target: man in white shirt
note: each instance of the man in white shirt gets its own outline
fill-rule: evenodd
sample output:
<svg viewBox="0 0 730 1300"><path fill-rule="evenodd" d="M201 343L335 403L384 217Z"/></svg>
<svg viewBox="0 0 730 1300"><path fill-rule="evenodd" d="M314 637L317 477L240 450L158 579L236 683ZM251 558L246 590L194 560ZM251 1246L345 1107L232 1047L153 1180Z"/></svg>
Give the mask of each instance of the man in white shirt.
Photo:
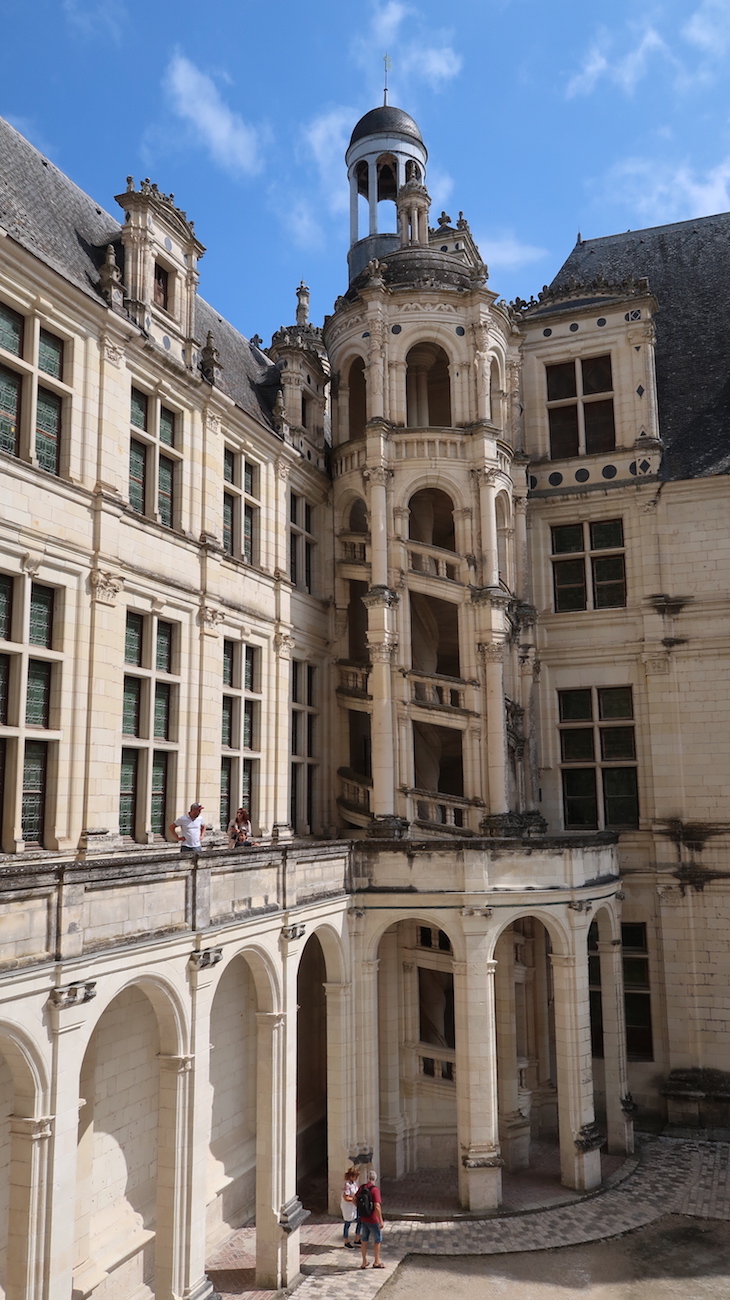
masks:
<svg viewBox="0 0 730 1300"><path fill-rule="evenodd" d="M191 804L189 814L184 814L169 826L170 832L177 838L182 853L199 851L202 846L201 842L205 829L205 821L202 816L203 806L195 802ZM178 827L182 834L178 835Z"/></svg>

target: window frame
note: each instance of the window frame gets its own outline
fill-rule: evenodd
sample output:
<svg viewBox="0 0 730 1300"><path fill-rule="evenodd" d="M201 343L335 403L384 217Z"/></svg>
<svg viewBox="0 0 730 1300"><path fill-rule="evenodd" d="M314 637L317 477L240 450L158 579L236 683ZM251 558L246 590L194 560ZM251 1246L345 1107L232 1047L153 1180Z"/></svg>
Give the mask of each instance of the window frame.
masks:
<svg viewBox="0 0 730 1300"><path fill-rule="evenodd" d="M258 567L260 563L261 478L261 465L250 457L246 450L237 449L226 442L223 454L223 500L222 539L224 555L253 567ZM230 527L226 519L226 502L230 502ZM231 477L225 472L229 464L231 468Z"/></svg>
<svg viewBox="0 0 730 1300"><path fill-rule="evenodd" d="M619 831L636 830L640 826L641 810L638 773L639 762L636 741L636 719L633 686L629 684L604 684L557 689L557 704L560 786L563 828L569 831L610 829ZM605 757L604 736L631 732L632 757ZM632 793L623 796L607 794L605 773L630 771L634 772ZM628 692L630 714L611 716L605 712L603 698L607 692ZM589 697L589 713L582 717L565 717L564 712L564 697L581 694ZM592 757L576 754L575 758L566 753L566 738L590 735ZM635 812L629 821L612 820L609 809L610 799L633 801ZM596 816L581 821L569 814L569 807L575 808L580 799L592 804ZM592 772L592 793L580 794L573 774L585 775Z"/></svg>
<svg viewBox="0 0 730 1300"><path fill-rule="evenodd" d="M609 518L573 520L550 524L550 555L553 609L554 614L603 613L628 608L628 589L626 560L627 548L622 516L613 516ZM595 546L594 531L601 525L619 524L621 529L621 543L609 546ZM556 532L570 528L581 529L582 548L574 550L556 550ZM620 560L620 577L598 578L606 561ZM598 602L601 592L610 588L621 589L622 601L610 603ZM564 592L577 590L582 592L582 602L577 604L563 603ZM576 576L580 574L580 581L560 583L560 577L568 573L568 566L572 566Z"/></svg>
<svg viewBox="0 0 730 1300"><path fill-rule="evenodd" d="M264 720L262 682L262 663L263 647L253 642L242 641L239 635L230 634L223 637L221 669L221 775L220 806L222 811L224 798L223 781L228 781L228 805L246 806L255 832L258 826L258 780L261 764ZM230 744L226 744L224 730L226 706L230 711ZM247 734L247 717L252 717L251 734Z"/></svg>
<svg viewBox="0 0 730 1300"><path fill-rule="evenodd" d="M560 360L553 358L544 361L544 380L545 408L547 416L547 438L548 456L551 461L574 459L580 457L611 454L617 448L616 429L616 392L614 384L614 352L610 349L596 354L584 355L573 355ZM586 408L590 406L611 402L611 419L613 430L613 439L610 446L587 449L589 439L586 428ZM576 414L576 450L565 453L553 454L553 429L551 419L551 411L574 409ZM607 357L611 372L611 388L595 393L585 392L585 379L584 368L586 364ZM568 366L571 362L573 367L575 394L560 398L550 398L550 370Z"/></svg>
<svg viewBox="0 0 730 1300"><path fill-rule="evenodd" d="M66 382L72 366L73 337L55 323L31 311L26 311L3 300L0 308L21 320L20 343L17 351L0 346L0 371L10 375L17 383L14 448L0 448L3 453L52 477L68 477L69 450L65 433L71 422L73 387ZM53 468L41 464L37 449L39 436L48 431L38 429L37 421L39 396L43 391L58 404L55 463ZM59 374L41 365L41 347L43 334L58 343L60 352Z"/></svg>
<svg viewBox="0 0 730 1300"><path fill-rule="evenodd" d="M181 519L182 480L184 456L183 447L184 415L181 409L171 405L166 394L162 396L151 392L132 376L129 400L130 462L127 493L131 515L156 522L163 528L179 531L182 526ZM142 510L133 505L131 486L133 481L131 471L132 451L135 444L144 451L144 467L142 497ZM133 421L135 394L145 399L145 421L140 425ZM162 434L163 422L163 411L173 419L172 441L168 442ZM169 492L162 484L162 465L171 467Z"/></svg>
<svg viewBox="0 0 730 1300"><path fill-rule="evenodd" d="M288 524L289 550L288 559L289 577L294 587L311 595L314 594L317 585L316 576L317 537L313 529L313 523L317 507L304 494L291 489L289 493Z"/></svg>
<svg viewBox="0 0 730 1300"><path fill-rule="evenodd" d="M293 831L298 834L313 834L319 818L319 787L321 710L318 701L321 684L321 666L313 662L296 658L291 661L292 668L291 677L290 770L290 821Z"/></svg>
<svg viewBox="0 0 730 1300"><path fill-rule="evenodd" d="M137 753L137 779L133 834L130 838L137 843L158 844L168 839L168 826L172 817L180 739L180 696L182 685L180 654L181 640L181 624L161 615L129 606L124 612L125 622L124 665L120 733L121 747L119 780L120 818L123 793L121 788L123 752L131 749ZM124 731L124 691L128 681L139 682L139 720L136 733ZM165 808L161 832L155 829L155 801L160 792L154 789L160 758L164 753L165 787L163 792ZM161 692L166 697L165 736L158 733L158 703ZM137 636L135 658L128 657L131 627ZM159 660L160 634L163 627L166 658L164 667Z"/></svg>

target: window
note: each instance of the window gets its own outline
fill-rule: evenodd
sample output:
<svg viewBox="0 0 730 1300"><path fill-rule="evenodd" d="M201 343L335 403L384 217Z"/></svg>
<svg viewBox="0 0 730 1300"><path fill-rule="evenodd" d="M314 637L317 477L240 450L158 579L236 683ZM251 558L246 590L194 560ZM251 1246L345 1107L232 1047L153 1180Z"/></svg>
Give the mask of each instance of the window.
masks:
<svg viewBox="0 0 730 1300"><path fill-rule="evenodd" d="M64 398L71 397L71 390L64 382L65 345L63 340L44 328L39 328L37 351L32 353L29 346L35 335L35 330L26 331L24 317L0 303L0 349L29 363L22 371L0 364L0 451L22 459L53 475L61 473L63 406ZM23 432L21 410L23 401L30 396L34 385L36 389L36 415L34 427Z"/></svg>
<svg viewBox="0 0 730 1300"><path fill-rule="evenodd" d="M318 770L318 731L319 721L317 691L317 670L314 665L298 660L292 660L291 776L290 799L290 816L292 829L299 834L311 834L316 817L316 785Z"/></svg>
<svg viewBox="0 0 730 1300"><path fill-rule="evenodd" d="M654 1060L651 1013L651 1000L646 923L622 923L623 974L627 1056L630 1061L650 1061ZM592 1055L601 1059L604 1054L601 977L598 947L598 925L594 921L590 927L588 939L589 983Z"/></svg>
<svg viewBox="0 0 730 1300"><path fill-rule="evenodd" d="M636 758L632 690L630 686L598 687L558 691L560 730L561 768L565 827L585 829L637 827L639 818Z"/></svg>
<svg viewBox="0 0 730 1300"><path fill-rule="evenodd" d="M0 450L17 457L19 453L19 433L21 389L21 376L0 365Z"/></svg>
<svg viewBox="0 0 730 1300"><path fill-rule="evenodd" d="M156 306L168 312L169 292L169 274L167 270L156 262L154 268L154 288L153 299Z"/></svg>
<svg viewBox="0 0 730 1300"><path fill-rule="evenodd" d="M258 527L260 503L259 467L244 456L227 447L224 451L223 471L226 487L223 500L223 549L226 554L240 558L250 565L258 564Z"/></svg>
<svg viewBox="0 0 730 1300"><path fill-rule="evenodd" d="M38 365L39 369L56 379L62 380L63 376L64 345L62 340L41 328L39 336L39 350Z"/></svg>
<svg viewBox="0 0 730 1300"><path fill-rule="evenodd" d="M177 526L177 496L182 465L182 456L178 447L180 419L179 415L139 389L132 387L130 401L130 421L133 431L130 441L129 470L129 501L133 512L152 518L169 529Z"/></svg>
<svg viewBox="0 0 730 1300"><path fill-rule="evenodd" d="M29 640L31 644L51 649L53 642L53 629L55 594L55 590L36 583L32 583L31 587L29 633Z"/></svg>
<svg viewBox="0 0 730 1300"><path fill-rule="evenodd" d="M23 349L24 321L21 315L3 304L0 304L0 347L15 356L22 356Z"/></svg>
<svg viewBox="0 0 730 1300"><path fill-rule="evenodd" d="M26 741L23 768L22 803L22 836L26 844L44 844L47 786L48 743L39 741Z"/></svg>
<svg viewBox="0 0 730 1300"><path fill-rule="evenodd" d="M551 459L557 459L611 451L615 446L615 434L611 359L608 354L596 357L576 359L561 363L546 366L547 402Z"/></svg>
<svg viewBox="0 0 730 1300"><path fill-rule="evenodd" d="M28 676L26 706L26 725L48 729L50 724L52 664L44 660L30 659L28 665Z"/></svg>
<svg viewBox="0 0 730 1300"><path fill-rule="evenodd" d="M260 648L226 638L223 642L221 724L221 781L220 794L221 826L226 828L237 806L247 807L253 824L256 824L256 785L261 749L262 698L261 693Z"/></svg>
<svg viewBox="0 0 730 1300"><path fill-rule="evenodd" d="M626 607L625 556L622 519L598 521L574 523L556 526L551 528L554 601L555 612L571 612Z"/></svg>
<svg viewBox="0 0 730 1300"><path fill-rule="evenodd" d="M62 401L59 396L39 386L37 398L35 447L39 468L57 476L60 471L61 424Z"/></svg>
<svg viewBox="0 0 730 1300"><path fill-rule="evenodd" d="M311 594L313 587L314 559L316 541L313 532L313 523L314 507L302 497L294 492L290 493L289 574L293 584Z"/></svg>
<svg viewBox="0 0 730 1300"><path fill-rule="evenodd" d="M177 746L177 721L180 681L176 655L176 625L154 616L129 610L126 615L124 657L126 666L136 670L124 674L122 704L122 733L126 743L121 752L120 781L120 833L141 842L151 842L166 836L169 797L174 793L172 787ZM132 739L136 742L133 747L126 742Z"/></svg>

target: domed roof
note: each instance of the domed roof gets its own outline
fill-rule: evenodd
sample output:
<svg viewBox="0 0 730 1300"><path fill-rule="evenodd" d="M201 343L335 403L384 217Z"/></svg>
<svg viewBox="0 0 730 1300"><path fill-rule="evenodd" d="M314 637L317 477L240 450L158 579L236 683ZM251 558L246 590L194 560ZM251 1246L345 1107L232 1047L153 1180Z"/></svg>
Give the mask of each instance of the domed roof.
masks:
<svg viewBox="0 0 730 1300"><path fill-rule="evenodd" d="M364 115L356 125L351 136L350 146L365 137L374 134L398 134L410 136L422 144L422 137L419 129L413 118L408 114L395 106L385 105L371 110Z"/></svg>

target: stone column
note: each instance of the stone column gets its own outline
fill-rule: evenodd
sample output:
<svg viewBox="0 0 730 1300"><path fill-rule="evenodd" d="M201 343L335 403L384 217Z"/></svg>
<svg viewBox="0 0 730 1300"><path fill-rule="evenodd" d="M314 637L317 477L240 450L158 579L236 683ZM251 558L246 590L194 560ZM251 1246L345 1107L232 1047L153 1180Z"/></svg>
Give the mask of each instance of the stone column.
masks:
<svg viewBox="0 0 730 1300"><path fill-rule="evenodd" d="M369 214L369 234L372 235L378 232L377 183L377 166L375 161L368 161L368 192Z"/></svg>
<svg viewBox="0 0 730 1300"><path fill-rule="evenodd" d="M529 1161L530 1134L529 1122L519 1109L519 1084L517 1062L517 1032L516 1025L514 939L511 931L506 931L500 938L496 951L497 957L495 987L498 1065L499 1131L505 1166L511 1173L527 1166Z"/></svg>
<svg viewBox="0 0 730 1300"><path fill-rule="evenodd" d="M210 1300L215 1296L214 1288L205 1275L205 1240L206 1182L203 1176L207 1162L200 1155L207 1157L207 1144L204 1152L193 1152L194 1131L191 1124L192 1055L160 1055L159 1134L158 1159L158 1189L156 1231L156 1270L155 1295L161 1300L175 1300L181 1296L191 1300Z"/></svg>
<svg viewBox="0 0 730 1300"><path fill-rule="evenodd" d="M582 956L579 961L574 954L550 954L553 973L561 1174L562 1184L586 1192L601 1184L600 1147L604 1139L595 1123L591 1049L586 934L579 932L573 936L576 946L582 943Z"/></svg>
<svg viewBox="0 0 730 1300"><path fill-rule="evenodd" d="M398 601L398 594L385 587L374 587L362 599L368 611L368 625L367 638L372 668L370 679L370 691L373 697L371 738L372 750L373 796L372 811L376 817L393 817L395 813L395 753L396 743L392 697L392 659L398 643L395 627L395 611Z"/></svg>
<svg viewBox="0 0 730 1300"><path fill-rule="evenodd" d="M516 497L514 501L515 519L515 571L516 593L520 599L526 600L528 592L527 530L527 497Z"/></svg>
<svg viewBox="0 0 730 1300"><path fill-rule="evenodd" d="M393 424L400 426L405 426L407 421L406 389L406 360L397 360L390 363L390 419Z"/></svg>
<svg viewBox="0 0 730 1300"><path fill-rule="evenodd" d="M51 1132L51 1119L44 1117L37 1118L12 1115L10 1119L11 1153L5 1288L6 1300L43 1300L47 1178L47 1165Z"/></svg>
<svg viewBox="0 0 730 1300"><path fill-rule="evenodd" d="M487 727L487 764L489 807L489 816L502 815L508 811L506 739L503 669L504 646L502 642L481 643L479 649L484 661L485 670Z"/></svg>
<svg viewBox="0 0 730 1300"><path fill-rule="evenodd" d="M84 985L56 987L52 992L50 1002L50 1016L54 1047L54 1063L51 1106L54 1114L53 1139L49 1152L47 1171L48 1229L46 1267L47 1290L43 1300L70 1300L73 1286L74 1245L75 1239L77 1152L79 1121L79 1080L83 1057L82 1028L86 1019L85 1005L94 995L93 982Z"/></svg>
<svg viewBox="0 0 730 1300"><path fill-rule="evenodd" d="M402 1130L400 1072L400 1053L401 1033L399 1004L401 992L398 965L398 936L396 930L386 933L381 939L379 949L380 974L378 984L378 1016L379 1054L381 1059L380 1080L381 1118L381 1150L382 1176L397 1177L404 1171L401 1146Z"/></svg>
<svg viewBox="0 0 730 1300"><path fill-rule="evenodd" d="M357 1110L355 1142L356 1150L353 1154L364 1163L373 1163L376 1170L380 1170L380 1112L378 1014L378 959L361 960L357 949L354 955L354 967L361 973L356 988L354 1037L357 1045L356 1067L358 1083L355 1100ZM361 941L356 948L361 950L364 945Z"/></svg>
<svg viewBox="0 0 730 1300"><path fill-rule="evenodd" d="M354 170L350 180L350 246L354 245L358 239L358 180L356 172Z"/></svg>
<svg viewBox="0 0 730 1300"><path fill-rule="evenodd" d="M370 487L370 494L371 570L371 583L373 587L388 587L388 551L387 500L386 487L389 471L383 467L375 467L366 471Z"/></svg>
<svg viewBox="0 0 730 1300"><path fill-rule="evenodd" d="M628 1089L622 947L619 940L604 941L599 939L598 946L600 965L604 1055L604 1065L608 1151L612 1154L630 1154L634 1151L633 1114L632 1100Z"/></svg>
<svg viewBox="0 0 730 1300"><path fill-rule="evenodd" d="M290 1284L299 1272L299 1226L306 1216L295 1193L296 1117L296 1030L287 1032L287 1017L281 1012L257 1013L257 1113L256 1160L256 1288L277 1290Z"/></svg>
<svg viewBox="0 0 730 1300"><path fill-rule="evenodd" d="M337 443L343 443L349 440L350 434L349 400L350 396L350 391L349 386L341 383L338 388L336 401L337 405L335 426L337 430Z"/></svg>
<svg viewBox="0 0 730 1300"><path fill-rule="evenodd" d="M466 961L453 961L455 1012L457 1129L460 1158L459 1191L462 1207L472 1211L495 1209L501 1202L502 1170L498 1128L497 1068L494 982L496 963L487 959L489 947L486 929L475 918L471 929L465 933Z"/></svg>
<svg viewBox="0 0 730 1300"><path fill-rule="evenodd" d="M482 470L478 472L482 542L483 585L487 587L497 587L499 583L499 567L496 513L496 470Z"/></svg>
<svg viewBox="0 0 730 1300"><path fill-rule="evenodd" d="M353 1064L353 1040L351 1024L352 984L326 982L324 986L326 998L327 1032L327 1115L328 1213L339 1216L343 1176L349 1160L349 1138L352 1128L352 1111L356 1086Z"/></svg>

